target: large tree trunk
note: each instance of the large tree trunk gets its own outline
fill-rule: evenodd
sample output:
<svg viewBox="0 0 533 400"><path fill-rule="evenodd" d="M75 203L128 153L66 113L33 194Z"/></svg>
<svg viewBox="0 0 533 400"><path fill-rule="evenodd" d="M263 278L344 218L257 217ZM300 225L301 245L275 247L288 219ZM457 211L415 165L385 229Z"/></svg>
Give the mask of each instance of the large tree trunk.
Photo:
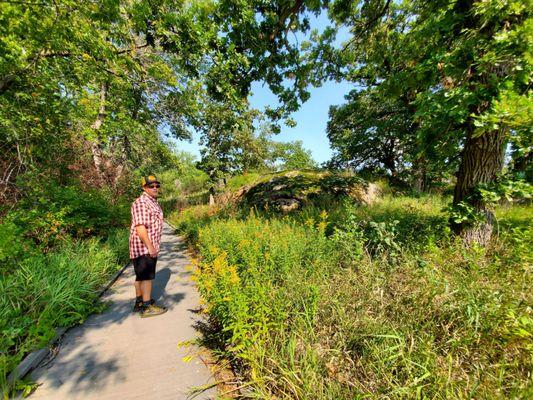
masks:
<svg viewBox="0 0 533 400"><path fill-rule="evenodd" d="M506 140L506 130L498 130L474 137L472 130L469 134L463 150L454 193L453 206L457 205L463 201L472 206L486 217L485 222L475 225L466 223L456 224L452 223L452 227L455 233L463 237L467 245L475 242L485 246L490 240L493 230L494 216L483 201L477 196L472 196L476 187L480 184L492 182L502 170L503 165Z"/></svg>

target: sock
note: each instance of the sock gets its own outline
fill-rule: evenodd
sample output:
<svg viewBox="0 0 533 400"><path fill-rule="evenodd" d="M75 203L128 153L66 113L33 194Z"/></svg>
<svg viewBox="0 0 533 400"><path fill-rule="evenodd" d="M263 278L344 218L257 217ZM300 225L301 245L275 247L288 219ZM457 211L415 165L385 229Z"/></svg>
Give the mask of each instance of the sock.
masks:
<svg viewBox="0 0 533 400"><path fill-rule="evenodd" d="M143 299L142 301L142 296L137 296L135 300L136 303L142 303Z"/></svg>

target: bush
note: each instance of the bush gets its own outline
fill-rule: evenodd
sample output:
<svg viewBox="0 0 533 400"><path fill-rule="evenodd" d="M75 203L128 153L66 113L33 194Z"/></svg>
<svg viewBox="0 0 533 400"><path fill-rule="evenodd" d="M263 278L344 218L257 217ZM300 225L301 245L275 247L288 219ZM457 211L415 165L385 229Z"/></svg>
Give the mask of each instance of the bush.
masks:
<svg viewBox="0 0 533 400"><path fill-rule="evenodd" d="M128 257L128 232L123 229L129 219L129 202L124 198L113 198L106 190L84 189L80 182L59 183L47 175L46 180L40 180L38 176L29 173L18 178L18 186L25 195L8 211L4 209L0 230L0 310L0 380L3 398L7 396L6 376L27 353L45 344L55 333L55 328L80 323L92 312L99 309L97 291Z"/></svg>
<svg viewBox="0 0 533 400"><path fill-rule="evenodd" d="M392 398L527 398L531 382L532 358L531 274L527 272L532 259L531 206L498 210L500 234L489 248L466 248L450 234L442 208L447 200L438 197L394 198L389 196L373 206L359 206L346 202L332 205L330 214L313 207L281 218L269 213L260 218L254 213L235 218L226 209L221 216L204 216L200 224L190 216L181 220L183 229L196 239L201 258L196 275L207 310L219 329L217 336L226 354L248 379L252 398L311 398L315 399Z"/></svg>
<svg viewBox="0 0 533 400"><path fill-rule="evenodd" d="M6 214L3 224L15 224L18 228L18 234L32 241L43 249L46 250L58 245L64 240L70 237L77 238L84 238L92 236L106 237L112 229L126 225L129 218L129 205L125 200L112 202L102 191L93 190L83 191L76 185L66 186L59 186L52 182L44 186L34 185L26 187L26 194L17 204L16 208Z"/></svg>
<svg viewBox="0 0 533 400"><path fill-rule="evenodd" d="M207 205L198 205L196 206L192 206L186 209L173 211L167 218L168 222L175 226L185 237L190 243L197 243L200 228L208 224L213 219L219 218L219 214L222 211L217 207L211 207Z"/></svg>
<svg viewBox="0 0 533 400"><path fill-rule="evenodd" d="M19 261L24 258L31 256L34 251L31 246L31 243L23 237L22 230L9 220L4 220L0 225L0 232L3 232L0 236L0 275L8 273L12 270L14 265Z"/></svg>
<svg viewBox="0 0 533 400"><path fill-rule="evenodd" d="M311 229L280 221L269 221L252 216L245 222L231 219L214 223L200 230L198 245L203 258L197 275L200 291L209 305L210 315L222 326L228 349L242 358L251 360L255 358L252 347L265 340L271 330L279 330L289 316L305 315L312 320L314 313L314 294L309 294L309 288L289 283L288 277L313 275L324 257L325 236L320 227Z"/></svg>

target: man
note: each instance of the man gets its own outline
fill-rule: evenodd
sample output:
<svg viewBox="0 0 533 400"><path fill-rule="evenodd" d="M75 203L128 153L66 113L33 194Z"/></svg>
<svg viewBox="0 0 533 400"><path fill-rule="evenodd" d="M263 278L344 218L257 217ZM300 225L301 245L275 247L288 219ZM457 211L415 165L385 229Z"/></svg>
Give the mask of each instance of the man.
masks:
<svg viewBox="0 0 533 400"><path fill-rule="evenodd" d="M160 247L163 224L163 212L157 200L160 184L154 175L142 177L141 184L143 192L133 203L131 209L132 220L129 239L130 253L136 277L135 284L136 298L133 311L140 312L142 318L159 315L167 312L166 308L157 306L151 297L152 287L152 282L155 277L155 268Z"/></svg>

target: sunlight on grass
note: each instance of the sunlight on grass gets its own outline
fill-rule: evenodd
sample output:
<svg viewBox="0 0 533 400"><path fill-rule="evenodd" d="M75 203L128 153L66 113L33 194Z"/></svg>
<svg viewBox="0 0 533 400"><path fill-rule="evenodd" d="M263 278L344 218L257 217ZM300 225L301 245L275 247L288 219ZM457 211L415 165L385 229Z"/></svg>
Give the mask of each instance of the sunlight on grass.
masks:
<svg viewBox="0 0 533 400"><path fill-rule="evenodd" d="M533 331L531 283L532 230L531 226L532 206L517 206L498 208L499 234L489 248L467 248L451 234L444 208L450 200L439 196L406 197L386 195L372 206L358 204L348 200L333 201L327 209L317 204L285 216L266 211L213 210L195 207L175 217L182 230L193 238L201 257L196 279L211 320L218 328L216 335L222 353L239 365L253 395L260 398L330 399L335 398L486 398L524 398L529 390Z"/></svg>

